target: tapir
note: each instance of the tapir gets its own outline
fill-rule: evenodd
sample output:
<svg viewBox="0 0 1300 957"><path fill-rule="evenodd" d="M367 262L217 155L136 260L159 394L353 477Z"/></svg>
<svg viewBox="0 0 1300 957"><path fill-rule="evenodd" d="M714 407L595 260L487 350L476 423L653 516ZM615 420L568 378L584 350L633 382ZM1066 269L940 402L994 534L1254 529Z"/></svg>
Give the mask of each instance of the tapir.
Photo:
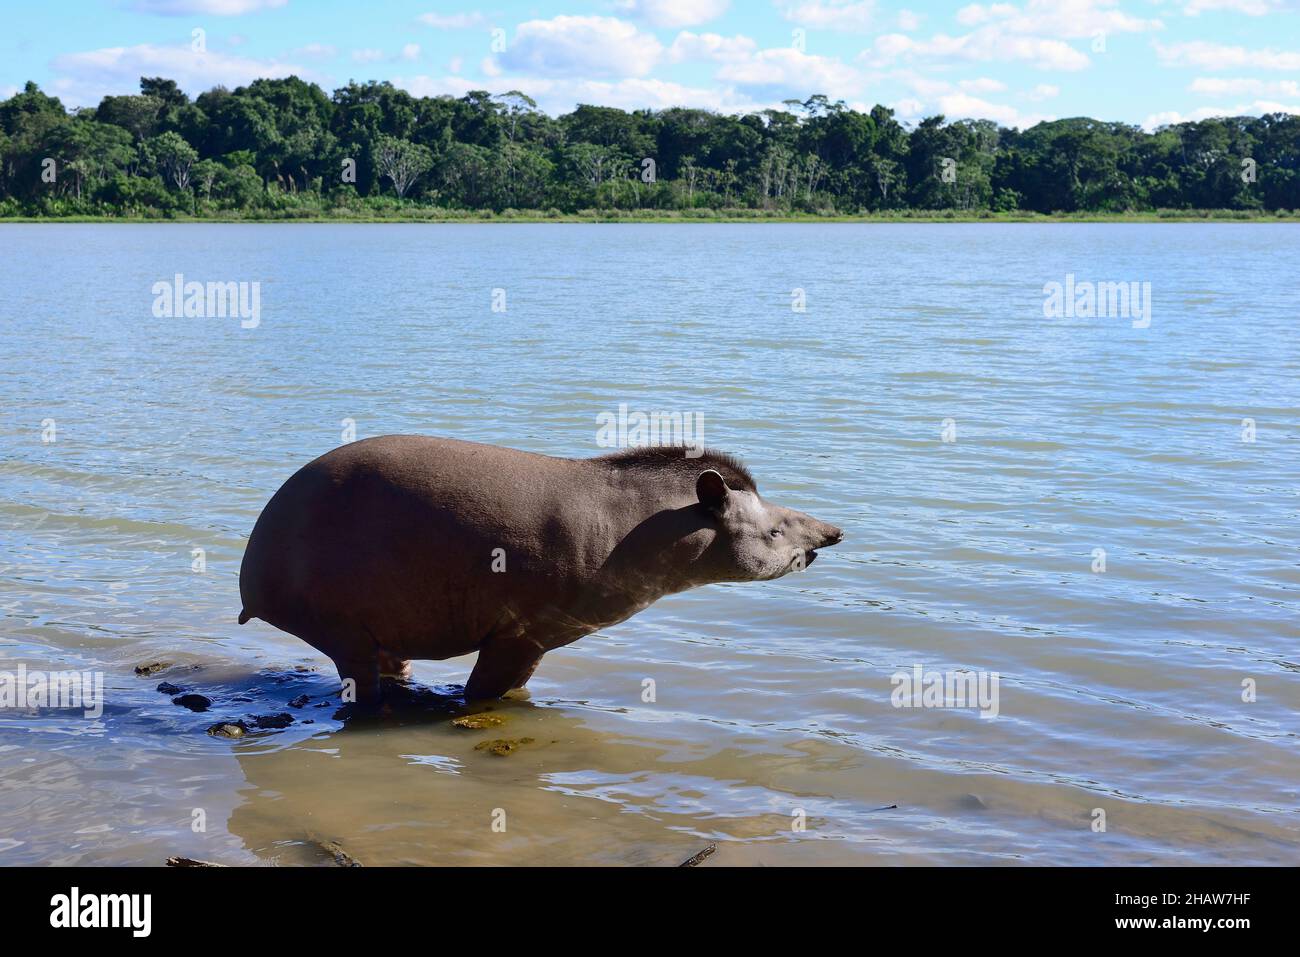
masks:
<svg viewBox="0 0 1300 957"><path fill-rule="evenodd" d="M269 500L251 532L240 569L241 624L256 617L307 642L331 658L358 705L379 701L382 676L409 677L409 662L479 653L464 690L467 700L495 698L526 684L545 653L629 618L663 596L710 583L772 580L810 565L818 549L837 544L843 537L839 527L764 500L746 466L726 453L696 447L644 446L590 458L562 458L440 437L390 435L347 443L303 466Z"/></svg>

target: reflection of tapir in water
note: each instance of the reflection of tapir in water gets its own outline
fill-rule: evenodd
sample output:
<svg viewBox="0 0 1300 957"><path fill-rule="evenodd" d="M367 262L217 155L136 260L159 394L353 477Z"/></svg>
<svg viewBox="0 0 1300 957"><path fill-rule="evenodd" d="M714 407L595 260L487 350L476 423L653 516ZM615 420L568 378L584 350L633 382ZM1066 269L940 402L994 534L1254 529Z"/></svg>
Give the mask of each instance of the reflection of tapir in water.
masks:
<svg viewBox="0 0 1300 957"><path fill-rule="evenodd" d="M180 853L230 864L328 865L338 863L338 849L367 866L483 865L538 866L571 863L611 865L680 863L706 843L699 838L719 832L716 808L677 806L669 821L663 820L663 794L635 789L606 800L606 774L642 776L661 772L672 748L659 737L661 725L643 726L579 708L540 706L521 700L477 704L503 724L480 730L453 727L447 722L467 709L453 686L388 685L385 689L385 715L369 709L317 708L339 700L333 676L288 672L289 681L274 686L263 673L245 676L246 686L268 708L284 707L289 697L306 693L312 697L289 730L256 733L230 745L244 782L226 819L224 805L209 810L209 830L203 835L186 834ZM723 786L746 792L764 785L760 763L729 769ZM485 840L496 816L507 812L510 840ZM222 819L245 853L212 845L223 830L212 821ZM484 747L503 737L519 745L506 758ZM575 780L591 781L593 767L605 772L589 786L570 787ZM376 787L377 768L382 768L383 787Z"/></svg>
<svg viewBox="0 0 1300 957"><path fill-rule="evenodd" d="M466 686L467 698L497 697L527 682L544 653L634 615L664 595L707 583L775 579L814 560L815 549L839 543L842 531L811 516L763 501L748 471L731 456L706 450L696 458L682 448L647 447L590 459L561 459L498 447L430 437L386 436L350 443L311 462L291 477L271 499L253 528L240 571L241 623L255 616L308 642L334 660L342 679L354 679L361 704L378 699L381 674L406 674L409 659L445 659L477 651L480 655Z"/></svg>

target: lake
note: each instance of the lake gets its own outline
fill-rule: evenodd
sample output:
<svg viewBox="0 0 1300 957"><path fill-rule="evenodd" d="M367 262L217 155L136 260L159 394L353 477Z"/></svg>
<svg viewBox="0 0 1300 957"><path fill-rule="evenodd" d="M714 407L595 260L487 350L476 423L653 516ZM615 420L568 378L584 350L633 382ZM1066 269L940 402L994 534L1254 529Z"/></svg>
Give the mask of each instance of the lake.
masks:
<svg viewBox="0 0 1300 957"><path fill-rule="evenodd" d="M710 864L1295 864L1300 858L1300 341L1294 283L1300 272L1300 232L1288 225L883 224L691 225L118 225L0 225L0 369L0 668L101 673L102 714L21 703L0 709L0 864L158 864L173 854L232 864L328 864L333 843L365 864L676 864L716 841ZM470 731L449 723L473 658L415 663L419 692L379 717L341 712L333 666L308 646L258 620L239 627L238 563L259 510L294 469L346 440L390 433L438 434L561 456L599 455L598 421L629 411L693 414L708 445L743 456L766 497L843 527L846 540L805 571L774 582L718 585L667 598L636 617L547 656L527 689L495 705L501 729ZM183 283L245 283L245 314L188 318L166 290ZM230 741L204 733L213 723L281 712L295 723ZM910 693L971 677L996 691L995 707ZM162 680L212 699L208 712L191 712L155 689ZM499 736L533 739L505 757L475 746Z"/></svg>

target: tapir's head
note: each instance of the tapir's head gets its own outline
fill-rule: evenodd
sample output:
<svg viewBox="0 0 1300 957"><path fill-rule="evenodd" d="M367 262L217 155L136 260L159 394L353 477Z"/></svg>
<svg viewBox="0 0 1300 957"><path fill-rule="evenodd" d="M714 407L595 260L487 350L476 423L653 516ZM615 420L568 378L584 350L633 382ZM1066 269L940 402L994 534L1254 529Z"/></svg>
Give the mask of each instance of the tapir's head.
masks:
<svg viewBox="0 0 1300 957"><path fill-rule="evenodd" d="M844 538L841 529L806 514L765 501L756 492L729 488L719 471L709 469L700 473L696 482L696 492L700 505L708 513L716 535L699 559L700 571L711 581L753 581L774 579L804 568L816 558L816 550L838 544Z"/></svg>

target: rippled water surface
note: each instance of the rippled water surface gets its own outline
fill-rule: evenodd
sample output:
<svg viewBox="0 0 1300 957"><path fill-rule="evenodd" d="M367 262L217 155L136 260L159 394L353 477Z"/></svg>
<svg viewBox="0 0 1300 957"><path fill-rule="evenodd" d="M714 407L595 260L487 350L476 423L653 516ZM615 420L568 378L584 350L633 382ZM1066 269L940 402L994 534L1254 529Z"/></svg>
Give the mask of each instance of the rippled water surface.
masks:
<svg viewBox="0 0 1300 957"><path fill-rule="evenodd" d="M1300 341L1295 293L1300 233L1287 225L826 225L734 226L116 225L0 227L0 588L2 668L103 671L107 706L97 720L62 710L0 709L0 863L157 864L173 853L230 863L327 863L332 841L365 864L674 864L717 841L713 863L1295 863L1300 860ZM260 621L239 627L238 562L260 507L295 468L340 442L346 418L360 437L397 432L441 434L569 457L596 454L596 416L619 407L703 413L708 444L743 455L768 497L844 527L847 539L803 573L772 583L713 586L666 599L637 617L547 656L527 690L496 706L507 723L488 733L450 725L471 659L416 663L417 689L381 718L352 718L328 702L338 683L328 659ZM261 282L261 321L154 317L152 285L180 273L191 280ZM970 708L894 708L891 675L914 668L999 674L999 716L989 721ZM1150 327L1122 318L1045 318L1043 285L1081 280L1150 282ZM232 742L204 734L213 722L288 711L296 723ZM154 689L164 679L211 697L211 711L193 714ZM496 736L534 739L504 758L474 747ZM147 679L133 669L151 661L170 668Z"/></svg>

